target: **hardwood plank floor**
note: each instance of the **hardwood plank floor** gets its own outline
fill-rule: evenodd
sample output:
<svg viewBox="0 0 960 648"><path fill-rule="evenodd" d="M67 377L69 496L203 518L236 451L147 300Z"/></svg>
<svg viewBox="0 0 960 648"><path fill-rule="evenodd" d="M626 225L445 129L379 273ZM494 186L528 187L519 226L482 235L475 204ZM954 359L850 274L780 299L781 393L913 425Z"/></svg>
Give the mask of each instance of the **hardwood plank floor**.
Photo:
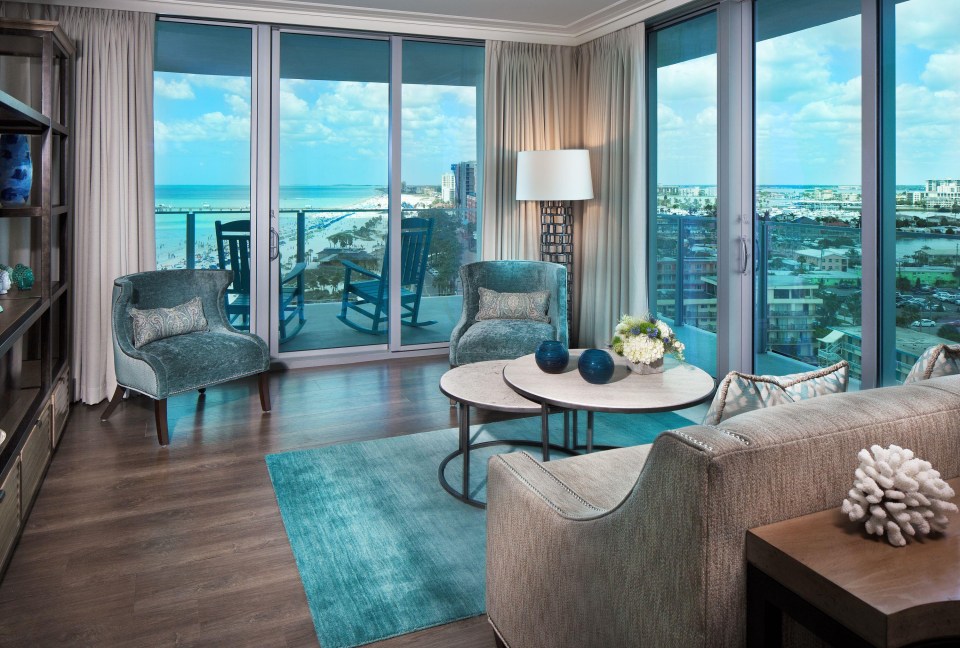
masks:
<svg viewBox="0 0 960 648"><path fill-rule="evenodd" d="M151 401L137 395L123 402L106 424L98 420L104 406L74 406L67 427L0 589L0 646L141 646L318 646L309 611L263 458L270 453L454 427L456 414L436 386L448 365L444 357L285 372L271 376L272 413L261 414L255 379L209 389L203 398L191 393L169 399L170 448L157 445ZM492 632L482 616L373 644L379 648L443 647L486 648L494 645ZM478 414L477 422L507 417Z"/></svg>

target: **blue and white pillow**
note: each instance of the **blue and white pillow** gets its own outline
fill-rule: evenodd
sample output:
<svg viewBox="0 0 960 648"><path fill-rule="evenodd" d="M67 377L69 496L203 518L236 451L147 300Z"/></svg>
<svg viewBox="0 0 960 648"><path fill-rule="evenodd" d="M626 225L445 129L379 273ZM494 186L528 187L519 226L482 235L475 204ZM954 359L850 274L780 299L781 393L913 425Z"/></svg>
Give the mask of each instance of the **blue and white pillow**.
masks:
<svg viewBox="0 0 960 648"><path fill-rule="evenodd" d="M475 319L478 321L500 319L509 319L518 320L525 319L548 323L550 322L550 318L547 314L549 306L550 292L546 291L540 291L525 293L500 293L480 286L479 291L479 309Z"/></svg>
<svg viewBox="0 0 960 648"><path fill-rule="evenodd" d="M960 345L950 345L940 344L926 350L912 367L903 384L905 384L942 376L960 374Z"/></svg>
<svg viewBox="0 0 960 648"><path fill-rule="evenodd" d="M738 414L753 410L766 408L827 394L846 392L849 379L849 362L842 361L832 366L809 372L781 376L753 375L731 372L721 382L714 399L704 420L704 425L715 425Z"/></svg>
<svg viewBox="0 0 960 648"><path fill-rule="evenodd" d="M151 342L166 338L193 332L209 330L200 297L196 297L185 303L169 308L162 308L142 310L130 307L134 336L134 346L138 349Z"/></svg>

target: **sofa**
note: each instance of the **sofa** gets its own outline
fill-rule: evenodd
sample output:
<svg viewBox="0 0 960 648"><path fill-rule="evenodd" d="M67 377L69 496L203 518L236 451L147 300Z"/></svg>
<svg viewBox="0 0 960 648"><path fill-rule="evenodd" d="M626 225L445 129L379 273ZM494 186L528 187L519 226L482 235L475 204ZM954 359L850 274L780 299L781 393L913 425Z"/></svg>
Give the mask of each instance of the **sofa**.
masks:
<svg viewBox="0 0 960 648"><path fill-rule="evenodd" d="M904 446L930 462L948 479L960 476L960 376L946 376L909 385L830 395L742 414L714 426L693 426L663 433L651 444L542 463L524 452L492 456L488 466L487 612L500 643L513 648L577 648L741 646L746 642L745 533L751 528L839 506L852 484L858 451L874 444Z"/></svg>

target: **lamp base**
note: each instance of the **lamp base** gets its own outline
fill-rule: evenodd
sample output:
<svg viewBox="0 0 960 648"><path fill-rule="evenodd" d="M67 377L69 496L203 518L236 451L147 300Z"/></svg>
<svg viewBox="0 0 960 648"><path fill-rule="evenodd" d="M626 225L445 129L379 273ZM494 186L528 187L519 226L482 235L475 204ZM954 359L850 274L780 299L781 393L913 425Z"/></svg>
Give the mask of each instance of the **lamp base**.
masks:
<svg viewBox="0 0 960 648"><path fill-rule="evenodd" d="M573 277L572 270L574 253L573 246L573 209L571 201L541 201L541 229L540 252L541 260L560 264L565 266L567 270L568 290L568 315L573 316L569 308L572 301Z"/></svg>

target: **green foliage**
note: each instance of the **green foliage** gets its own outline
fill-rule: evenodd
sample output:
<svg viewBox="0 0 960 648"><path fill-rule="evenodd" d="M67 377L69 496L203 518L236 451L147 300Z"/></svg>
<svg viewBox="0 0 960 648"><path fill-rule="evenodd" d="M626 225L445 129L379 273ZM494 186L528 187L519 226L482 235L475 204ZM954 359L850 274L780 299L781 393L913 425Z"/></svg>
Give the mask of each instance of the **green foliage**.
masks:
<svg viewBox="0 0 960 648"><path fill-rule="evenodd" d="M942 338L957 342L960 342L960 329L952 325L943 325L938 329L937 335Z"/></svg>

